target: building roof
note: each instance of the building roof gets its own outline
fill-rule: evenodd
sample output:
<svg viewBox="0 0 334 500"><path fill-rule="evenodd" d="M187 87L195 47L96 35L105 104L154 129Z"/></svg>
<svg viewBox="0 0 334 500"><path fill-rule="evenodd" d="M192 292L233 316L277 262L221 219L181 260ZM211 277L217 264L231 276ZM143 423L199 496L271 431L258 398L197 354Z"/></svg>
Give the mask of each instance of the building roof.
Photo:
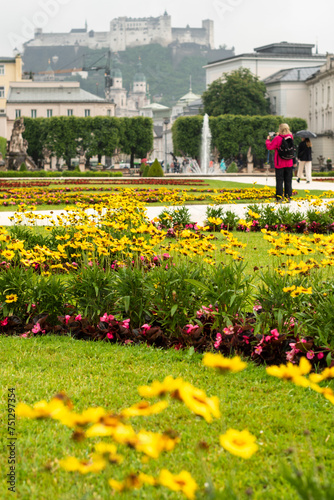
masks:
<svg viewBox="0 0 334 500"><path fill-rule="evenodd" d="M321 54L312 54L312 48L315 46L311 44L301 44L284 42L280 42L260 47L254 49L254 52L240 54L219 60L208 62L204 68L217 63L243 58L271 58L310 59L310 58L315 60L320 59L325 59L327 55Z"/></svg>
<svg viewBox="0 0 334 500"><path fill-rule="evenodd" d="M11 86L9 93L7 103L30 103L37 102L41 103L76 102L104 102L105 100L78 87L23 87Z"/></svg>
<svg viewBox="0 0 334 500"><path fill-rule="evenodd" d="M282 82L288 82L305 81L319 70L321 66L314 66L316 67L311 67L293 68L289 69L281 70L271 75L262 81L266 84Z"/></svg>
<svg viewBox="0 0 334 500"><path fill-rule="evenodd" d="M15 63L15 57L10 57L0 56L0 63Z"/></svg>
<svg viewBox="0 0 334 500"><path fill-rule="evenodd" d="M155 103L152 103L142 107L141 109L152 109L154 111L166 110L170 109L169 107L162 105L158 103L154 102Z"/></svg>
<svg viewBox="0 0 334 500"><path fill-rule="evenodd" d="M188 93L183 96L178 100L177 105L188 105L194 101L195 101L201 98L201 96L193 93L191 88L190 88Z"/></svg>

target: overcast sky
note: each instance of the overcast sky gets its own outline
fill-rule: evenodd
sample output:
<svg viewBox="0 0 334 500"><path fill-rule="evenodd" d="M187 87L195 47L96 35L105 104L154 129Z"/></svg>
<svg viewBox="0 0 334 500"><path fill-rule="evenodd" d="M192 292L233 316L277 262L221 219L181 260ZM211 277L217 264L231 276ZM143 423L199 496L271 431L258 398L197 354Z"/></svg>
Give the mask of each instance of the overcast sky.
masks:
<svg viewBox="0 0 334 500"><path fill-rule="evenodd" d="M172 16L172 27L184 27L188 24L192 27L200 27L202 18L214 20L215 42L216 49L220 45L235 46L236 54L252 51L254 47L281 41L308 43L318 43L320 53L334 52L333 20L334 4L329 0L291 0L287 2L256 0L205 0L200 2L185 0L147 0L140 2L136 0L126 0L115 2L108 0L96 0L92 1L82 0L2 0L6 4L2 9L0 37L0 56L11 56L13 48L32 38L35 27L42 27L44 32L67 32L74 28L83 27L87 18L88 27L97 31L109 31L109 20L120 16L135 17L159 16L166 10Z"/></svg>

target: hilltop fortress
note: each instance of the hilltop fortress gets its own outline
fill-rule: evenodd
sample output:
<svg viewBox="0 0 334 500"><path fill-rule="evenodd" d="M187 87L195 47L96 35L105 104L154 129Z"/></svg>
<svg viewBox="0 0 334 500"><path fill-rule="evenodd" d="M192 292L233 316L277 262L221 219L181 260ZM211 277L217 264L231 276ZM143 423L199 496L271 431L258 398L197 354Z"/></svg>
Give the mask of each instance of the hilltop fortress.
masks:
<svg viewBox="0 0 334 500"><path fill-rule="evenodd" d="M36 30L34 38L25 44L25 47L77 46L86 47L93 49L108 48L113 52L124 51L129 47L141 46L156 43L165 46L191 43L206 47L210 49L214 49L214 29L212 20L202 20L202 28L190 28L189 25L185 28L173 28L171 24L171 16L165 12L163 16L155 17L137 18L121 17L114 19L110 22L110 27L109 31L103 32L97 32L93 30L88 30L87 25L82 29L73 29L68 33L44 33L40 28Z"/></svg>

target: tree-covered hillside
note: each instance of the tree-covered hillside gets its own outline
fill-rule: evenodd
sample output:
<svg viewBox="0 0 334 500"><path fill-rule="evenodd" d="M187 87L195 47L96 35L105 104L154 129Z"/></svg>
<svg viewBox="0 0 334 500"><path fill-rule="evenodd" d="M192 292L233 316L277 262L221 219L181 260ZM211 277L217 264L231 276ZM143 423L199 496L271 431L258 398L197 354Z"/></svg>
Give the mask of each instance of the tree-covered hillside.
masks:
<svg viewBox="0 0 334 500"><path fill-rule="evenodd" d="M153 100L161 98L160 103L171 106L183 95L189 91L189 76L192 76L192 89L194 93L201 94L205 89L205 71L202 67L210 60L219 59L233 55L233 51L223 48L216 50L208 50L194 44L177 47L163 47L157 44L131 48L117 54L112 54L112 65L117 60L118 67L122 71L123 85L127 90L131 88L134 76L138 69L139 57L142 64L141 71L145 74L149 87L149 91ZM41 71L45 71L49 66L49 59L53 70L62 70L66 68L78 68L95 66L102 67L107 63L107 49L91 50L81 47L26 47L23 57L24 71L28 73L32 72L36 74ZM77 76L70 79L79 80L83 89L104 97L104 70L90 71L87 80Z"/></svg>

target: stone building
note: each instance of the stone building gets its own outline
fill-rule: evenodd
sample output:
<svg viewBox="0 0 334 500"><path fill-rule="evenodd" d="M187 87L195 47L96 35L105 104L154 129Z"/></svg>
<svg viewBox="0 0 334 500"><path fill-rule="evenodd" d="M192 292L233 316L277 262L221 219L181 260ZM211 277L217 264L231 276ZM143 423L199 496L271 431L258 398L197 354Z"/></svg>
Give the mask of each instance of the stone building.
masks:
<svg viewBox="0 0 334 500"><path fill-rule="evenodd" d="M309 91L306 81L320 69L319 65L314 67L306 67L285 69L277 72L262 81L266 86L267 92L270 102L271 114L288 117L298 117L309 121L309 111L308 107Z"/></svg>
<svg viewBox="0 0 334 500"><path fill-rule="evenodd" d="M182 43L194 43L212 49L214 48L214 26L212 20L203 20L201 28L191 28L188 24L186 28L173 28L171 22L171 16L165 12L162 16L139 18L121 17L114 19L110 22L109 31L101 32L97 32L93 30L88 30L87 25L82 29L73 29L68 33L43 33L42 29L37 29L33 39L25 43L25 47L75 46L80 47L87 47L92 49L107 48L114 52L119 51L124 51L128 47L132 47L157 43L163 46L167 46L174 42Z"/></svg>
<svg viewBox="0 0 334 500"><path fill-rule="evenodd" d="M306 81L309 96L308 105L308 123L309 129L317 134L317 139L312 140L313 146L314 160L317 156L322 155L326 158L330 158L334 161L334 117L333 113L334 103L334 54L328 54L325 64L314 74Z"/></svg>
<svg viewBox="0 0 334 500"><path fill-rule="evenodd" d="M7 132L6 127L6 106L7 100L10 84L10 82L18 82L22 80L22 60L20 55L16 55L16 57L0 57L0 137L6 137Z"/></svg>
<svg viewBox="0 0 334 500"><path fill-rule="evenodd" d="M20 82L14 82L10 84L9 92L7 102L7 129L5 137L10 138L13 126L15 120L21 117L28 117L35 118L39 117L70 116L84 117L91 116L115 116L115 104L103 99L80 88L79 82L35 82L28 80Z"/></svg>
<svg viewBox="0 0 334 500"><path fill-rule="evenodd" d="M253 53L246 53L221 60L211 62L204 66L206 70L206 83L208 87L214 80L222 77L223 73L227 73L242 67L247 68L256 76L261 80L265 79L279 71L294 68L303 68L320 66L326 62L326 56L317 53L313 54L312 50L314 45L308 44L281 42L255 48Z"/></svg>

